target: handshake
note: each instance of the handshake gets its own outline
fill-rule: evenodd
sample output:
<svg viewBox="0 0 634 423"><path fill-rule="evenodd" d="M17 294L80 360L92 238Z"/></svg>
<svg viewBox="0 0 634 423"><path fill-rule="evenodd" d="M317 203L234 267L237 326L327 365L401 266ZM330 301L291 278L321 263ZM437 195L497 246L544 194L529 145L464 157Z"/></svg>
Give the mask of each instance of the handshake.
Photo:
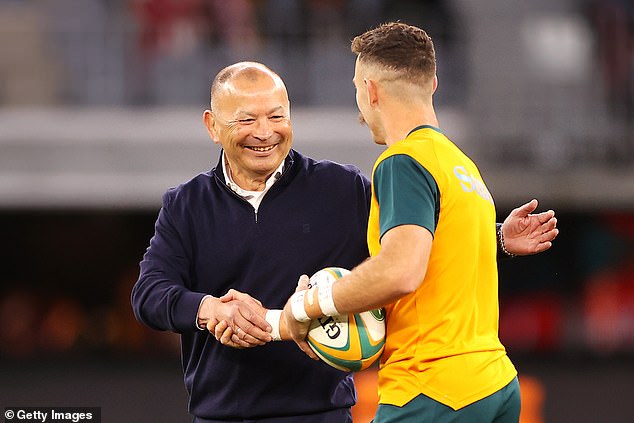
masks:
<svg viewBox="0 0 634 423"><path fill-rule="evenodd" d="M260 301L247 294L231 288L226 294L220 297L206 296L201 303L198 312L197 323L200 328L208 330L221 344L235 348L250 348L263 345L274 340L294 340L302 350L311 358L317 360L317 356L308 345L305 340L311 322L299 322L294 318L288 300L284 310L270 310L264 307ZM296 288L296 292L307 290L310 282L308 275L301 275Z"/></svg>
<svg viewBox="0 0 634 423"><path fill-rule="evenodd" d="M363 370L376 361L384 349L386 330L384 309L378 309L357 313L342 315L337 311L332 298L332 283L350 273L347 269L336 267L327 267L314 274L309 280L305 274L300 277L295 293L287 302L283 310L268 310L262 306L261 302L246 294L233 289L220 298L204 297L201 307L204 313L205 302L211 307L219 307L211 312L224 313L227 319L219 318L217 313L203 323L199 313L199 325L204 325L221 344L237 348L248 348L264 344L271 341L294 340L309 357L322 360L332 367L346 372ZM309 305L317 302L319 308L325 316L311 320L306 312L304 300L306 296Z"/></svg>

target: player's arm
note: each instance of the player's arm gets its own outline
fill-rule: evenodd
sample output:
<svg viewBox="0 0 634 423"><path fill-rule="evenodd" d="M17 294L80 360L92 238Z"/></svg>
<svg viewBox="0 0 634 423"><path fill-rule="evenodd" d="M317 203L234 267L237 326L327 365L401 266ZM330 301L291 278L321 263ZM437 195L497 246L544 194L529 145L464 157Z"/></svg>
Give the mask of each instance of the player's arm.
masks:
<svg viewBox="0 0 634 423"><path fill-rule="evenodd" d="M339 281L332 287L334 305L338 312L345 314L363 311L387 305L416 290L424 278L427 268L435 228L438 220L440 196L438 187L433 177L423 166L408 155L395 155L384 159L377 167L373 176L376 195L380 209L379 220L380 240L381 248L379 253L353 270L349 277ZM345 286L348 282L352 286Z"/></svg>
<svg viewBox="0 0 634 423"><path fill-rule="evenodd" d="M360 312L388 305L416 290L424 278L430 254L433 237L427 229L416 225L401 225L390 230L382 237L382 247L379 254L367 260L352 270L352 272L334 283L332 287L332 297L336 310L341 314L347 314ZM304 306L309 318L313 319L324 315L319 304L318 292L309 290L306 294L311 298L305 298Z"/></svg>
<svg viewBox="0 0 634 423"><path fill-rule="evenodd" d="M286 305L283 316L295 340L302 339L303 334L294 321L334 314L344 314L363 311L387 305L416 290L425 277L433 236L438 215L439 194L437 185L430 173L408 156L393 156L381 162L374 174L375 189L381 212L380 216L381 248L378 254L358 266L348 275L327 287L310 288L303 296L295 294ZM304 317L302 305L306 312Z"/></svg>
<svg viewBox="0 0 634 423"><path fill-rule="evenodd" d="M384 234L381 243L381 250L377 255L358 266L348 275L333 284L332 291L335 308L342 314L355 313L380 307L390 304L404 296L415 291L423 280L426 272L433 238L429 230L423 227L411 224L394 227ZM309 304L309 316L313 317L321 312L318 301L311 308Z"/></svg>
<svg viewBox="0 0 634 423"><path fill-rule="evenodd" d="M338 314L347 314L359 312L385 306L416 290L424 278L431 250L432 236L428 229L415 225L401 225L390 230L383 236L381 252L353 269L351 273L333 283L331 291L332 301ZM291 297L284 308L282 320L291 336L305 353L310 355L311 349L299 343L305 339L307 329L298 319L298 308L302 306L307 319L314 319L332 313L322 308L324 303L319 297L319 286L305 291L301 306L292 304L298 297Z"/></svg>

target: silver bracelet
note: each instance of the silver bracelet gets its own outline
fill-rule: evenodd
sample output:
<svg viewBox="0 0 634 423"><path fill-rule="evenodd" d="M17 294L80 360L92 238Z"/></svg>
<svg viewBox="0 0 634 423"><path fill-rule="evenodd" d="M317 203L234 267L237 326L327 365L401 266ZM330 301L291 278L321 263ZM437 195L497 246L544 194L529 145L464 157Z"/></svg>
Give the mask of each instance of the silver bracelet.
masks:
<svg viewBox="0 0 634 423"><path fill-rule="evenodd" d="M505 246L503 233L502 230L502 225L498 225L497 228L496 233L497 237L498 245L501 251L507 256L513 258L511 257L516 257L516 255L508 251Z"/></svg>

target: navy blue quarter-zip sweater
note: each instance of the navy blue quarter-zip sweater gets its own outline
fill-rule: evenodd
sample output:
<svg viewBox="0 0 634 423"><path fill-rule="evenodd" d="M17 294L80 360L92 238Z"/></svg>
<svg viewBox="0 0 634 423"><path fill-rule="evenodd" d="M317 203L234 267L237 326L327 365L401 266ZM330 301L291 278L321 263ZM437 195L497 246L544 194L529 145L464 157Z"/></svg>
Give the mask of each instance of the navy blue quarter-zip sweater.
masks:
<svg viewBox="0 0 634 423"><path fill-rule="evenodd" d="M351 376L310 359L292 342L272 342L264 346L241 350L221 345L206 331L198 330L195 325L198 307L204 295L221 296L231 288L250 294L268 308L282 308L294 291L299 275L313 273L326 266L338 266L351 269L367 257L366 233L370 195L370 184L357 168L326 161L316 161L291 150L286 160L283 174L263 198L257 217L252 206L228 187L224 179L221 162L214 168L167 192L155 226L155 233L140 265L140 275L132 293L132 305L137 319L155 329L175 331L181 334L182 356L185 384L189 394L189 410L193 415L208 419L233 420L307 415L352 406L356 397Z"/></svg>

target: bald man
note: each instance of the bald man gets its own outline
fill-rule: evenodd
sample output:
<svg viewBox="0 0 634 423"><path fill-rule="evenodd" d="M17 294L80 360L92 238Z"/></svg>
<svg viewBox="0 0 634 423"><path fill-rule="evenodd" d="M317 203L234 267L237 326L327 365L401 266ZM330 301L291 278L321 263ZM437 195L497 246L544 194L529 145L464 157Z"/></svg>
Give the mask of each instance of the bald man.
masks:
<svg viewBox="0 0 634 423"><path fill-rule="evenodd" d="M331 368L322 362L310 360L291 342L269 342L280 338L265 319L265 311L258 301L279 310L294 291L298 273L311 273L328 266L354 267L369 255L365 239L371 194L369 182L357 168L308 158L291 149L293 139L288 95L281 77L260 63L241 62L221 70L211 85L211 109L204 112L203 120L211 139L222 148L216 167L170 190L164 195L153 237L140 265L140 275L132 294L132 304L137 319L152 328L177 332L181 337L184 378L189 397L189 410L195 422L239 421L277 423L303 422L326 423L351 422L350 408L356 399L351 375Z"/></svg>

